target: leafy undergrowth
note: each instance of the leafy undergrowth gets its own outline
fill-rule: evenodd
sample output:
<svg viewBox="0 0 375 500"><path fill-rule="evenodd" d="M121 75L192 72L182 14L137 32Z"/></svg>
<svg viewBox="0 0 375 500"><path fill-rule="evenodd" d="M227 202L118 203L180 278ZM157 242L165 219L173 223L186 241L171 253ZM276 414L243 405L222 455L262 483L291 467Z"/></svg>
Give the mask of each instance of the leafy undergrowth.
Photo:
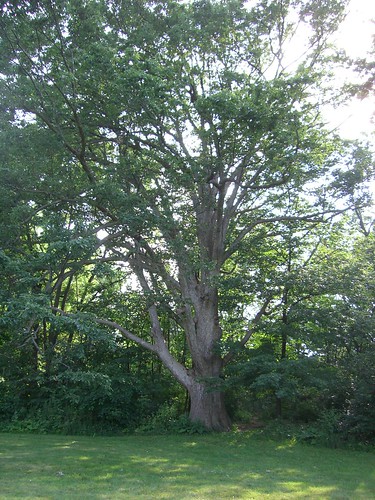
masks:
<svg viewBox="0 0 375 500"><path fill-rule="evenodd" d="M90 499L159 499L217 499L309 498L366 499L373 498L375 493L375 453L312 447L296 444L292 440L277 441L264 438L251 432L238 432L223 435L213 434L193 436L172 435L156 436L145 435L118 437L73 437L42 435L0 434L0 499L8 499Z"/></svg>

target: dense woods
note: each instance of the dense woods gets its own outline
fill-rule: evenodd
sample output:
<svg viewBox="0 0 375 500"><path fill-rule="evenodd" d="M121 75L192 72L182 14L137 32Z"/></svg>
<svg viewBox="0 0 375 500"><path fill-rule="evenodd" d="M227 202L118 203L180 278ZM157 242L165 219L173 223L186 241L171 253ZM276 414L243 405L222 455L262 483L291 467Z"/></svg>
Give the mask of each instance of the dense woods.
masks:
<svg viewBox="0 0 375 500"><path fill-rule="evenodd" d="M375 236L371 211L370 181L374 173L371 147L344 140L330 130L322 113L325 104L343 102L358 91L358 85L335 89L334 67L355 64L331 45L331 37L346 14L344 1L197 1L25 0L2 2L0 29L1 152L0 157L0 428L61 432L123 432L143 429L230 430L232 423L266 422L274 418L311 425L311 435L324 431L364 442L374 439Z"/></svg>

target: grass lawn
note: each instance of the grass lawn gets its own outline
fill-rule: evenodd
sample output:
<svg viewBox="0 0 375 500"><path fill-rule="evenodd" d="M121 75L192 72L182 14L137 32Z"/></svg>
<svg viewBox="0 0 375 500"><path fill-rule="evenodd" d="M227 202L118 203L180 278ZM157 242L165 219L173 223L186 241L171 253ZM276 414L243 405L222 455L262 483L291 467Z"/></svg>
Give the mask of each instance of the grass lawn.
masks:
<svg viewBox="0 0 375 500"><path fill-rule="evenodd" d="M370 452L359 452L347 450L335 450L273 441L248 433L232 433L223 435L187 436L78 437L14 434L0 434L0 499L7 499L134 499L262 499L266 498L345 499L375 499L375 454Z"/></svg>

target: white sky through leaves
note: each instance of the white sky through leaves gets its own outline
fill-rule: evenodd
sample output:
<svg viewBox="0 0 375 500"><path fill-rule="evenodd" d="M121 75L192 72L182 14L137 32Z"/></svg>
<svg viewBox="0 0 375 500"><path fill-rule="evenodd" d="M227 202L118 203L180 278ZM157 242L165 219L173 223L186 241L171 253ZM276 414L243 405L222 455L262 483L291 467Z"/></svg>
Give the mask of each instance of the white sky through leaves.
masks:
<svg viewBox="0 0 375 500"><path fill-rule="evenodd" d="M350 57L357 58L365 58L369 61L373 60L375 55L370 54L375 34L375 0L352 0L349 7L349 12L347 17L336 36L335 35L337 45L345 50ZM330 121L334 127L339 127L340 134L345 138L352 139L356 139L364 137L374 140L375 124L375 97L373 92L371 96L365 99L353 98L350 104L335 109L330 117ZM351 77L357 78L359 76L346 72L348 82Z"/></svg>

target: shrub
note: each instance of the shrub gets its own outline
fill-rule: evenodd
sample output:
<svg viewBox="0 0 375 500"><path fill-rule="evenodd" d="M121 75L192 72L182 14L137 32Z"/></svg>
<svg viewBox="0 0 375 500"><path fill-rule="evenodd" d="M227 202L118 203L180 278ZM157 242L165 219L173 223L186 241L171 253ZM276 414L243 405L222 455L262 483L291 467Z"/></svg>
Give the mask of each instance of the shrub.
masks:
<svg viewBox="0 0 375 500"><path fill-rule="evenodd" d="M166 403L160 407L158 411L150 418L135 430L137 433L154 434L203 434L207 432L207 430L203 425L198 422L191 422L187 414L179 414L179 404L176 400L173 404Z"/></svg>

